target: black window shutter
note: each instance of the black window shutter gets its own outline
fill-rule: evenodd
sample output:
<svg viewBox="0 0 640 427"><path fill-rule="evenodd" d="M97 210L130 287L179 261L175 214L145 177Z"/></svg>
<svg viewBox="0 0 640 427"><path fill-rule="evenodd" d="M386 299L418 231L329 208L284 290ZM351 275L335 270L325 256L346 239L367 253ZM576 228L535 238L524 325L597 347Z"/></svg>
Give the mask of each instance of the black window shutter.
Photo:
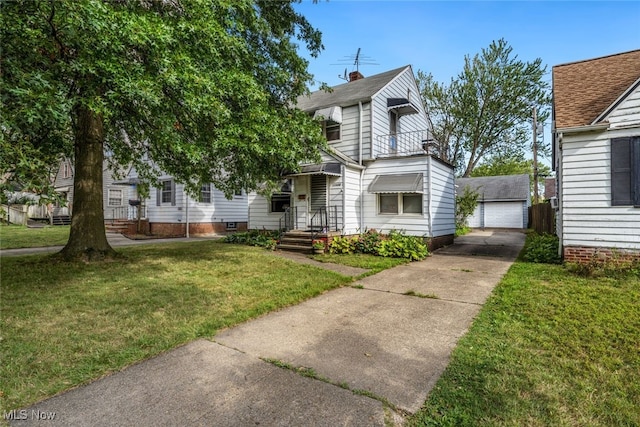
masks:
<svg viewBox="0 0 640 427"><path fill-rule="evenodd" d="M631 168L632 164L632 143L631 145L632 138L627 137L625 138L617 138L611 140L611 179L612 201L612 206L627 206L633 204L632 197L632 172Z"/></svg>
<svg viewBox="0 0 640 427"><path fill-rule="evenodd" d="M156 206L160 206L161 204L162 192L161 188L157 188L156 191Z"/></svg>
<svg viewBox="0 0 640 427"><path fill-rule="evenodd" d="M630 163L631 175L631 198L635 207L640 207L640 137L631 137L630 148L631 154L630 158L631 164Z"/></svg>
<svg viewBox="0 0 640 427"><path fill-rule="evenodd" d="M171 180L171 205L174 206L176 205L176 188L175 181Z"/></svg>

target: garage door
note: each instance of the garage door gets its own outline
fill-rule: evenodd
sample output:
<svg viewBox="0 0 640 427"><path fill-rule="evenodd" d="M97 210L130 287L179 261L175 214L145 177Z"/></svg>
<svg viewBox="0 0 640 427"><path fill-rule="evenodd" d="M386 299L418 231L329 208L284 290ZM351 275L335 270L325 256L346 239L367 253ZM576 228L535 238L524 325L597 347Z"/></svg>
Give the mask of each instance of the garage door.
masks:
<svg viewBox="0 0 640 427"><path fill-rule="evenodd" d="M523 228L524 215L523 214L523 202L486 202L484 210L485 218L485 222L484 226L488 228Z"/></svg>
<svg viewBox="0 0 640 427"><path fill-rule="evenodd" d="M481 218L481 206L482 205L478 204L475 209L474 213L469 217L467 219L468 226L472 228L478 228L482 227Z"/></svg>

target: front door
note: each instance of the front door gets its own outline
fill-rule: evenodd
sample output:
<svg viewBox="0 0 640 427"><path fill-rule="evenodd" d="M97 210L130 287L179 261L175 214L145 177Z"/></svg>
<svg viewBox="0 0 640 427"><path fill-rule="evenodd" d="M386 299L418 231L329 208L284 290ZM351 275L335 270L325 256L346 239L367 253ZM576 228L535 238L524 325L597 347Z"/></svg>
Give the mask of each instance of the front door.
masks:
<svg viewBox="0 0 640 427"><path fill-rule="evenodd" d="M310 189L309 218L311 219L316 212L322 208L326 208L327 204L327 176L319 174L317 175L311 175Z"/></svg>

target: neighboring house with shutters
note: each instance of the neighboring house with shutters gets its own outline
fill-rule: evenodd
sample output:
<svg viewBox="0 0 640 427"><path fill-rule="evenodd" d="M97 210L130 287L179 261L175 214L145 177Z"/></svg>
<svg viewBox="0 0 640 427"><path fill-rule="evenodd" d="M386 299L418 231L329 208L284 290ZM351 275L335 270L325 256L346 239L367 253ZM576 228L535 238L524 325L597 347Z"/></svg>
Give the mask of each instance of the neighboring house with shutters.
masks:
<svg viewBox="0 0 640 427"><path fill-rule="evenodd" d="M565 261L587 261L595 256L604 257L614 253L618 256L640 258L640 49L603 57L553 66L553 110L554 164L558 185L558 211L557 229Z"/></svg>
<svg viewBox="0 0 640 427"><path fill-rule="evenodd" d="M466 187L478 193L478 203L474 212L468 219L468 226L472 228L493 228L526 229L528 224L528 208L530 204L530 181L528 174L512 175L468 178L456 178L456 190L461 195Z"/></svg>
<svg viewBox="0 0 640 427"><path fill-rule="evenodd" d="M298 171L285 174L281 191L267 198L252 192L249 196L249 229L259 229L313 231L327 235L334 234L351 235L373 229L383 232L402 230L407 234L429 238L433 248L452 243L455 231L454 167L441 159L437 152L411 66L406 66L365 78L357 71L350 74L348 82L334 87L329 91L321 90L298 99L297 107L320 120L329 148L321 153L322 162L318 164L303 164Z"/></svg>

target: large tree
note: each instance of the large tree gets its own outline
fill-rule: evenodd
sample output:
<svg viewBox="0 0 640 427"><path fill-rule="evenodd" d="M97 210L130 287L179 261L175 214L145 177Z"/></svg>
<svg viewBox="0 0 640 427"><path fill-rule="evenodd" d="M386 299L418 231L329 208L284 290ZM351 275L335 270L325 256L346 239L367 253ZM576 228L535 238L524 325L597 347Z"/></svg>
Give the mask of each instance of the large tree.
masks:
<svg viewBox="0 0 640 427"><path fill-rule="evenodd" d="M532 128L531 123L533 107L537 108L540 123L547 117L550 99L548 84L543 80L546 69L539 58L530 63L519 60L505 40L501 39L491 43L489 47L472 57L466 56L463 71L447 85L436 82L431 74L418 71L418 84L432 125L435 138L439 143L441 156L456 166L457 174L468 177L483 158L491 156L516 157L529 149L532 141Z"/></svg>
<svg viewBox="0 0 640 427"><path fill-rule="evenodd" d="M75 164L74 209L69 240L62 253L67 258L98 258L113 253L105 237L102 198L102 166L105 152L120 165L133 165L144 180L155 183L160 170L172 175L195 195L203 182L211 182L228 195L240 189L255 190L261 182L277 180L282 170L294 170L301 160L315 160L323 143L318 125L308 116L292 107L296 97L306 92L312 77L308 71L308 62L297 54L298 40L315 56L322 49L320 33L292 8L292 1L246 0L14 0L0 2L1 79L2 92L1 145L7 160L0 163L3 172L29 173L21 159L31 158L34 164L46 164L59 155L73 155Z"/></svg>

